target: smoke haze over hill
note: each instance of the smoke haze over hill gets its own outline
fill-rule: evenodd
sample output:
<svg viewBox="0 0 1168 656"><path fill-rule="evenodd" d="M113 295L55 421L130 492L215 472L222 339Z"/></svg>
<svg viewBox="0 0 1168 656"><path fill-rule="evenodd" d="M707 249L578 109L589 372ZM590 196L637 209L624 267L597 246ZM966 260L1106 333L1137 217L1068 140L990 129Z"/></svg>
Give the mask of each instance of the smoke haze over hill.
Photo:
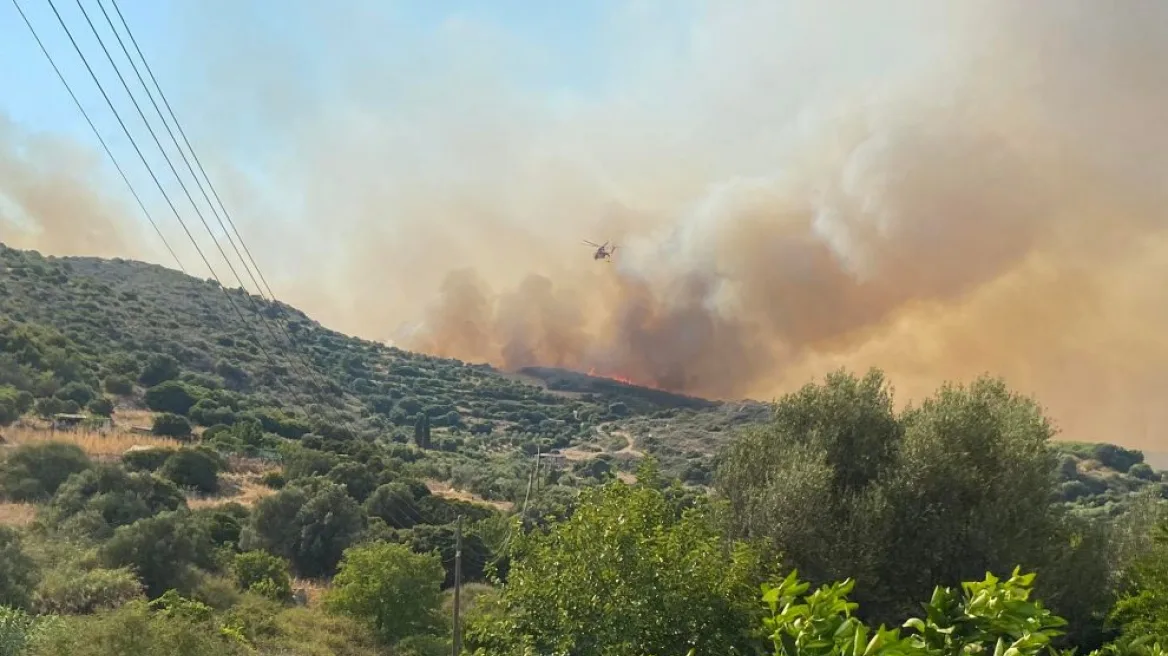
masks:
<svg viewBox="0 0 1168 656"><path fill-rule="evenodd" d="M282 297L338 328L429 352L505 366L552 365L619 375L668 389L715 397L769 397L838 367L884 367L904 398L925 395L943 381L993 372L1046 404L1069 436L1162 449L1168 384L1168 306L1161 291L1168 269L1167 132L1156 127L1168 93L1168 5L1138 0L1117 7L1084 0L842 3L703 2L683 14L674 3L632 2L612 7L604 49L612 69L597 88L539 93L515 80L537 74L538 49L472 18L450 19L429 37L410 36L373 2L330 11L300 7L289 12L318 29L312 70L293 76L286 63L310 57L274 29L250 41L245 26L210 25L211 3L189 8L192 44L216 29L227 30L198 83L220 95L196 120L217 174L254 252ZM113 222L110 212L30 203L24 207L51 234L67 234L63 214ZM387 60L382 42L424 39L425 58ZM620 243L612 264L594 262L581 239ZM84 176L50 176L45 183L89 192ZM127 242L101 247L133 255L145 247ZM257 153L247 165L237 164L245 147ZM262 134L238 136L262 123Z"/></svg>

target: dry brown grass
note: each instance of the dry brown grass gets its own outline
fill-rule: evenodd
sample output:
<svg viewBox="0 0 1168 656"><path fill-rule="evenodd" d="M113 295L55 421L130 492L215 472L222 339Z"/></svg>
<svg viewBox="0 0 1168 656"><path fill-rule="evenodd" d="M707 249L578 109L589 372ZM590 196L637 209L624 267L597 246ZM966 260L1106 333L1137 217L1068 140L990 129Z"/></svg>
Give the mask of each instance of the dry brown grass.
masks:
<svg viewBox="0 0 1168 656"><path fill-rule="evenodd" d="M470 492L453 488L446 482L430 479L424 482L430 490L432 494L446 498L464 501L492 507L505 512L510 510L515 506L511 502L501 501L492 501L483 498Z"/></svg>
<svg viewBox="0 0 1168 656"><path fill-rule="evenodd" d="M37 505L26 503L4 502L0 504L0 525L19 527L26 526L34 520L37 512Z"/></svg>
<svg viewBox="0 0 1168 656"><path fill-rule="evenodd" d="M136 445L159 447L177 448L182 445L178 440L116 430L105 432L81 431L53 431L46 428L27 426L17 426L4 429L3 435L9 446L58 442L76 445L92 457L119 457L129 448Z"/></svg>
<svg viewBox="0 0 1168 656"><path fill-rule="evenodd" d="M192 494L187 496L188 506L193 509L215 507L235 502L250 508L261 499L277 492L259 482L261 475L252 473L242 473L234 472L221 475L220 480L221 489L218 494L209 496Z"/></svg>
<svg viewBox="0 0 1168 656"><path fill-rule="evenodd" d="M319 606L323 596L329 586L327 581L316 579L308 579L294 578L291 583L294 591L300 589L304 590L307 601L307 607L312 608Z"/></svg>

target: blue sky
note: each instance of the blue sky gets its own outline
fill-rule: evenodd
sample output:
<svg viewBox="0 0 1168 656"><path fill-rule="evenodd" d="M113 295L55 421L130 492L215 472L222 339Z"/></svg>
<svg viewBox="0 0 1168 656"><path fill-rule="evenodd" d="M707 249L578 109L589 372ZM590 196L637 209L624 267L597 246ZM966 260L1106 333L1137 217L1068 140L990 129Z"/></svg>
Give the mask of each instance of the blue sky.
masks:
<svg viewBox="0 0 1168 656"><path fill-rule="evenodd" d="M452 62L500 57L492 71L502 71L507 83L536 94L593 94L603 89L619 62L606 43L615 14L644 3L597 0L558 2L447 0L349 0L339 3L311 0L121 0L118 5L198 152L206 161L205 149L258 181L301 121L347 102L382 108L392 106L395 84L405 88L427 77L447 75ZM109 170L105 193L121 197L126 191L10 0L0 5L0 115L15 123L23 134L67 137L92 148ZM160 223L174 220L58 22L47 0L18 0L109 145ZM77 0L53 0L143 150L177 201L183 197L78 7ZM81 0L137 95L142 93L107 26L96 0ZM144 96L138 96L150 121L158 120ZM380 79L361 91L360 76ZM158 123L154 125L166 148L171 144ZM459 53L460 39L476 43ZM110 0L102 0L116 23ZM278 188L269 197L281 202ZM371 103L362 95L377 94Z"/></svg>
<svg viewBox="0 0 1168 656"><path fill-rule="evenodd" d="M337 19L340 23L369 12L402 33L412 33L415 40L383 43L386 58L427 56L413 49L450 20L463 19L490 26L553 55L544 80L532 79L532 83L591 86L603 78L607 63L598 44L603 23L616 3L603 0L559 2L444 0L413 0L402 2L347 2ZM249 36L275 40L307 52L326 47L314 21L333 4L321 1L247 0L238 2L178 0L122 0L118 5L171 99L183 92L184 76L200 66L191 60L201 38L207 47L221 45L204 39L210 34ZM88 141L90 133L9 0L0 5L0 110L29 129L68 133ZM106 113L104 104L45 0L19 0L64 73L95 118ZM121 96L121 90L74 0L55 0L57 7L102 78ZM83 0L88 11L105 37L104 20L94 0Z"/></svg>

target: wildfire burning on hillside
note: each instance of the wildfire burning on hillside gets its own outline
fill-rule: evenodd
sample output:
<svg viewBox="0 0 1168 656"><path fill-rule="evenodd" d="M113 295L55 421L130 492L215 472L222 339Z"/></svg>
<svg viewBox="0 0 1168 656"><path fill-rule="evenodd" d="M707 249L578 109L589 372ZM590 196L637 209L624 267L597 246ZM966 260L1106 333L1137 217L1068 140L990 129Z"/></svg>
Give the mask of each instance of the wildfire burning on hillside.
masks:
<svg viewBox="0 0 1168 656"><path fill-rule="evenodd" d="M592 377L599 377L629 385L653 388L655 386L639 383L629 378L616 374L599 374L595 368L590 368L587 374Z"/></svg>
<svg viewBox="0 0 1168 656"><path fill-rule="evenodd" d="M884 367L902 400L930 395L941 382L997 373L1018 391L1036 395L1070 436L1156 449L1168 424L1168 311L1160 282L1168 278L1168 132L1155 128L1168 98L1168 2L1125 2L1122 11L1095 0L889 0L877 3L810 2L798 0L703 2L615 2L602 24L595 83L548 77L560 45L528 43L469 10L429 32L401 23L390 3L292 3L282 24L321 25L320 41L307 46L266 24L239 21L189 36L201 64L209 36L222 45L204 76L214 93L187 88L193 132L221 164L224 193L280 296L334 328L408 348L514 370L537 365L587 371L707 398L772 398L836 368ZM100 181L95 161L0 119L0 238L54 252L96 248L131 249L117 236L148 231L113 224L135 208L94 191L118 187L116 178ZM582 240L620 244L611 261L596 262ZM290 77L287 61L314 62ZM207 29L211 22L190 20L185 29Z"/></svg>

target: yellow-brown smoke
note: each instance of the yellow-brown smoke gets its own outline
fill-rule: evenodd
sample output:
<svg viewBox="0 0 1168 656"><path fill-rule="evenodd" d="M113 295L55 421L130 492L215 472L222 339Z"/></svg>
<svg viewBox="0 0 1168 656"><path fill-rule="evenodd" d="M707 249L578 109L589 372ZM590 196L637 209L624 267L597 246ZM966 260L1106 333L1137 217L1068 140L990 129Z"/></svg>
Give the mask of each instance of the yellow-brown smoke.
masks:
<svg viewBox="0 0 1168 656"><path fill-rule="evenodd" d="M113 180L102 175L100 155L69 140L50 135L26 132L0 112L0 242L12 247L38 250L59 255L132 256L143 254L128 212L131 206L122 204L102 191L103 186Z"/></svg>
<svg viewBox="0 0 1168 656"><path fill-rule="evenodd" d="M904 399L925 395L943 381L993 372L1046 404L1069 436L1157 449L1168 447L1168 340L1168 219L1168 132L1160 126L1168 95L1168 5L1151 0L1109 4L1084 0L847 2L702 1L681 20L677 3L629 2L614 13L604 56L614 64L601 88L549 95L514 82L553 51L515 42L472 19L450 19L429 41L406 32L372 2L309 16L321 42L310 52L287 39L191 18L192 43L220 43L210 72L217 102L187 115L205 141L227 125L249 135L246 145L220 144L208 158L231 187L229 203L246 209L237 218L278 293L337 328L428 352L505 366L557 365L620 375L659 386L714 397L770 397L838 367L884 367ZM613 263L595 262L582 239L619 243ZM404 39L427 56L404 60L381 49ZM325 81L288 67L308 54Z"/></svg>
<svg viewBox="0 0 1168 656"><path fill-rule="evenodd" d="M582 248L573 271L534 271L515 287L493 288L471 269L452 272L407 344L445 355L486 360L502 365L553 364L615 372L654 385L715 397L777 395L839 366L885 368L904 397L921 397L943 381L994 372L1044 402L1071 437L1106 439L1161 449L1168 377L1168 308L1163 291L1168 269L1168 220L1162 176L1168 172L1168 140L1154 115L1168 95L1168 12L1149 3L1129 3L1119 10L1074 2L945 11L925 22L938 30L936 60L869 89L848 89L791 123L756 121L760 142L777 132L771 166L700 180L671 212L653 222L620 224L615 234L580 231L593 240L616 236L623 246L612 265L594 264ZM745 101L783 90L783 79L760 76ZM667 152L655 165L665 170L695 165ZM726 10L734 30L747 30L745 16ZM807 9L807 20L844 15L830 10ZM726 122L751 109L725 103Z"/></svg>

